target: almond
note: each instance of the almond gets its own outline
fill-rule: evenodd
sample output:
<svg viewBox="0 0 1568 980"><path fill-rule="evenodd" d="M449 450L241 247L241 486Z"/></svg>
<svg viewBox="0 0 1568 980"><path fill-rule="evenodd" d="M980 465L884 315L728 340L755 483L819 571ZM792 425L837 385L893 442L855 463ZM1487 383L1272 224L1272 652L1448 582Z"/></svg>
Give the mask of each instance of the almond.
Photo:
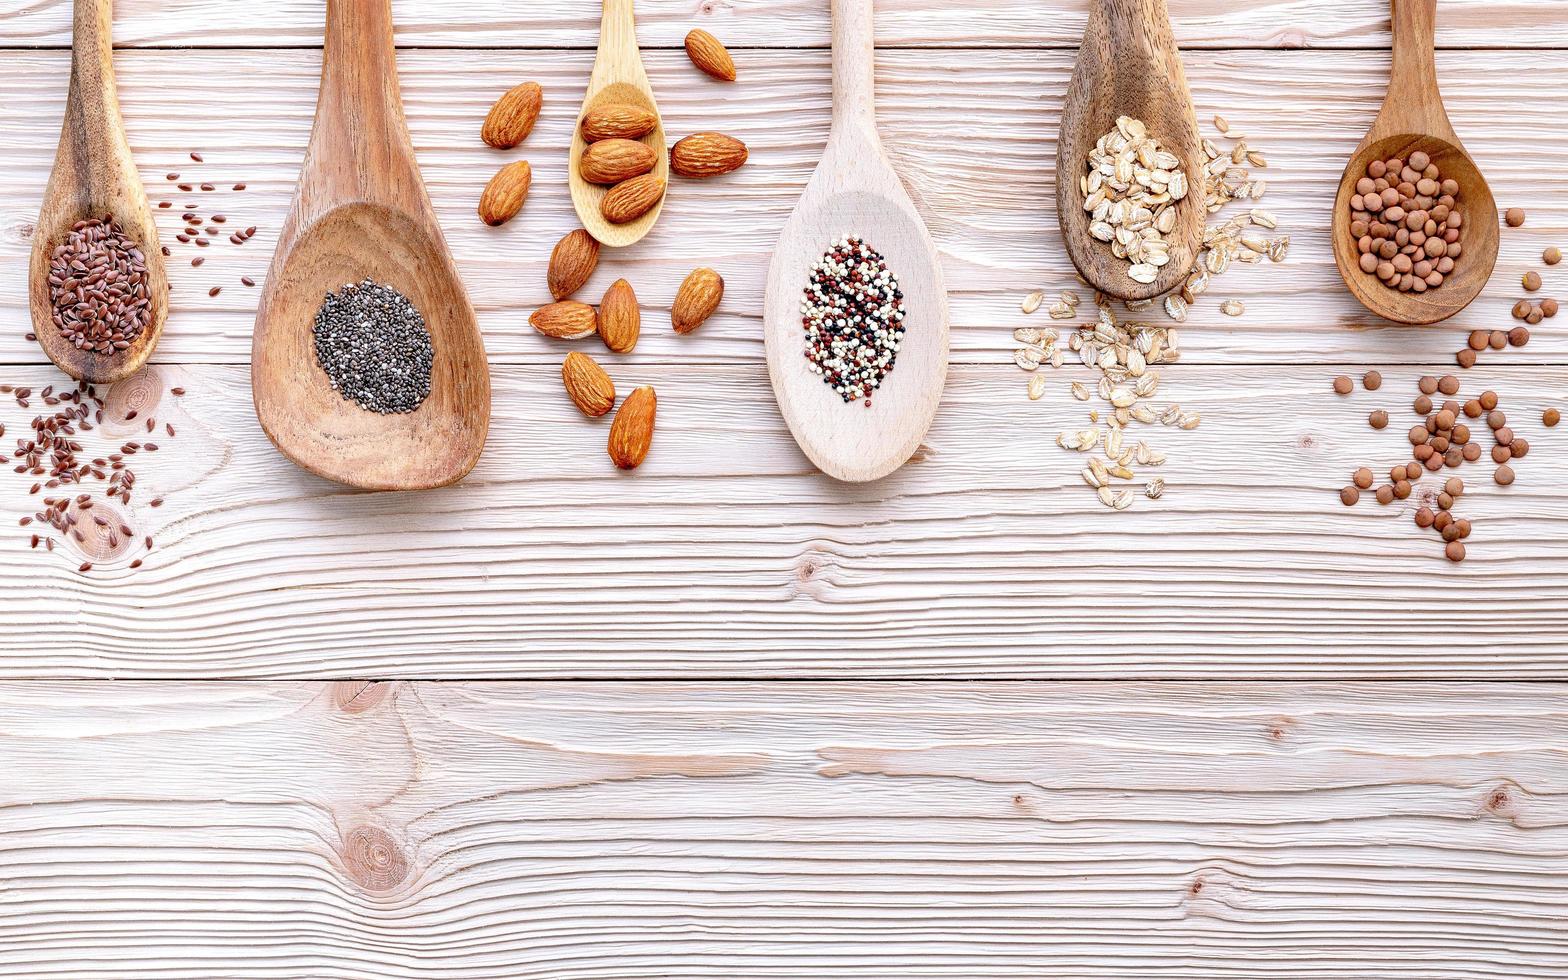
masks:
<svg viewBox="0 0 1568 980"><path fill-rule="evenodd" d="M663 178L653 174L645 174L618 184L607 193L601 202L601 212L608 221L615 224L624 224L635 220L650 211L663 198L666 182Z"/></svg>
<svg viewBox="0 0 1568 980"><path fill-rule="evenodd" d="M481 138L487 144L495 148L504 149L515 147L529 135L539 116L542 104L542 88L536 83L531 81L519 84L501 96L491 108L482 127Z"/></svg>
<svg viewBox="0 0 1568 980"><path fill-rule="evenodd" d="M672 305L671 314L672 325L677 333L686 334L694 330L713 314L722 299L724 287L723 278L711 268L699 268L692 272L681 285Z"/></svg>
<svg viewBox="0 0 1568 980"><path fill-rule="evenodd" d="M558 339L575 340L595 334L597 317L593 307L580 301L564 300L538 308L528 320L536 331L546 336Z"/></svg>
<svg viewBox="0 0 1568 980"><path fill-rule="evenodd" d="M689 178L704 178L728 173L737 169L747 161L748 153L745 144L729 136L714 132L704 132L690 135L678 141L671 150L671 169L679 176Z"/></svg>
<svg viewBox="0 0 1568 980"><path fill-rule="evenodd" d="M591 107L584 115L581 126L584 140L591 143L600 140L614 138L636 139L653 131L657 124L657 118L652 111L638 106L622 103L604 103Z"/></svg>
<svg viewBox="0 0 1568 980"><path fill-rule="evenodd" d="M552 252L548 266L547 279L549 289L554 299L561 300L568 298L586 283L596 268L600 252L600 243L585 230L577 229L563 237L557 244Z"/></svg>
<svg viewBox="0 0 1568 980"><path fill-rule="evenodd" d="M582 413L589 417L599 417L609 412L614 404L615 392L612 380L599 364L586 354L574 351L568 354L562 366L562 378L567 394Z"/></svg>
<svg viewBox="0 0 1568 980"><path fill-rule="evenodd" d="M521 209L526 199L531 182L531 168L527 161L517 161L501 168L486 185L480 199L477 210L480 217L487 225L498 226L513 218Z"/></svg>
<svg viewBox="0 0 1568 980"><path fill-rule="evenodd" d="M582 178L590 183L605 184L616 184L647 173L654 168L657 157L652 148L635 140L614 138L589 144L580 159L579 172Z"/></svg>
<svg viewBox="0 0 1568 980"><path fill-rule="evenodd" d="M618 468L634 469L644 461L650 448L654 428L656 408L656 392L651 386L643 386L635 389L623 402L612 423L608 439L607 453Z"/></svg>
<svg viewBox="0 0 1568 980"><path fill-rule="evenodd" d="M685 43L686 52L693 65L706 74L723 81L734 81L736 77L735 65L732 58L722 43L713 35L701 29L694 29L686 36Z"/></svg>
<svg viewBox="0 0 1568 980"><path fill-rule="evenodd" d="M624 278L616 281L605 293L598 311L598 332L606 347L614 353L629 353L635 347L640 331L640 314L637 297L629 283Z"/></svg>

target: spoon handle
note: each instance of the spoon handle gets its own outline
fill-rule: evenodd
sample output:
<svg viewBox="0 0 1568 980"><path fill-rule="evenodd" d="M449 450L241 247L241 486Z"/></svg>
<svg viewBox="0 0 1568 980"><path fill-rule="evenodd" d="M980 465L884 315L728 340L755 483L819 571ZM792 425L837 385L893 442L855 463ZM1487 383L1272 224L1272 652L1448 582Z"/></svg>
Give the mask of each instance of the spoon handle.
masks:
<svg viewBox="0 0 1568 980"><path fill-rule="evenodd" d="M874 74L875 46L873 0L832 0L833 127L859 126L875 133Z"/></svg>
<svg viewBox="0 0 1568 980"><path fill-rule="evenodd" d="M1391 0L1392 62L1389 88L1379 119L1379 137L1405 133L1421 133L1445 138L1452 142L1455 136L1439 91L1435 62L1435 30L1436 0Z"/></svg>
<svg viewBox="0 0 1568 980"><path fill-rule="evenodd" d="M112 58L112 0L76 0L73 11L72 66L66 112L62 128L60 162L70 159L80 173L80 183L89 197L97 190L118 185L124 178L125 161L129 161L129 148L124 135Z"/></svg>

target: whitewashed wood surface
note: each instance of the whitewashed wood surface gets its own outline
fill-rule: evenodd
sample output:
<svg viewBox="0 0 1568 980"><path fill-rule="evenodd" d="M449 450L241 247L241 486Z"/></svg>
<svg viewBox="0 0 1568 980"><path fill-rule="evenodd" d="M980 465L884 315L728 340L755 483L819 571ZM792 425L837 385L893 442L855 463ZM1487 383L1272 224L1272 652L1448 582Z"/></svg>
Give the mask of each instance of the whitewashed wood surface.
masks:
<svg viewBox="0 0 1568 980"><path fill-rule="evenodd" d="M11 685L0 689L0 972L9 978L476 978L1093 978L1561 978L1568 958L1568 773L1563 760L1564 701L1537 685L973 684L218 684Z"/></svg>

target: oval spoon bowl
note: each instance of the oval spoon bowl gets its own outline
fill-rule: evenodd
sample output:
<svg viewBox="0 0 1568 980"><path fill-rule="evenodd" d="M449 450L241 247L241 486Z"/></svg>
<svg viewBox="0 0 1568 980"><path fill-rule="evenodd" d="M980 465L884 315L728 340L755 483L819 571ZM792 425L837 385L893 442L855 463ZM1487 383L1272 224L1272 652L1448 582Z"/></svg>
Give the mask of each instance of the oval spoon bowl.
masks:
<svg viewBox="0 0 1568 980"><path fill-rule="evenodd" d="M350 204L330 210L303 233L285 259L269 276L261 303L270 311L253 365L256 410L263 429L282 454L300 466L340 483L366 489L420 489L447 485L467 474L479 459L488 429L490 390L486 357L466 292L450 268L426 260L435 244L420 223L401 213L371 204ZM383 415L367 411L334 390L315 357L313 325L325 294L368 277L399 290L424 315L434 349L430 394L414 412Z"/></svg>
<svg viewBox="0 0 1568 980"><path fill-rule="evenodd" d="M1427 325L1450 318L1464 309L1482 292L1493 273L1498 254L1500 232L1495 198L1475 162L1462 147L1434 136L1398 134L1367 143L1352 156L1337 191L1332 229L1334 258L1347 288L1363 306L1388 320L1413 325ZM1425 152L1446 178L1451 178L1459 184L1458 208L1464 219L1460 241L1462 249L1452 272L1439 287L1421 293L1400 291L1386 286L1374 274L1363 271L1359 266L1360 252L1350 232L1351 212L1349 205L1356 183L1374 160L1407 159L1415 151Z"/></svg>
<svg viewBox="0 0 1568 980"><path fill-rule="evenodd" d="M1104 294L1127 301L1154 298L1178 288L1189 274L1200 249L1207 215L1204 205L1202 153L1195 112L1164 0L1094 0L1063 106L1056 163L1058 218L1067 254L1084 281ZM1124 115L1141 120L1163 149L1175 155L1188 179L1189 195L1174 205L1176 224L1166 236L1170 259L1151 283L1137 283L1126 274L1131 264L1113 255L1109 245L1089 235L1090 214L1084 210L1080 179L1087 174L1086 163L1098 140Z"/></svg>

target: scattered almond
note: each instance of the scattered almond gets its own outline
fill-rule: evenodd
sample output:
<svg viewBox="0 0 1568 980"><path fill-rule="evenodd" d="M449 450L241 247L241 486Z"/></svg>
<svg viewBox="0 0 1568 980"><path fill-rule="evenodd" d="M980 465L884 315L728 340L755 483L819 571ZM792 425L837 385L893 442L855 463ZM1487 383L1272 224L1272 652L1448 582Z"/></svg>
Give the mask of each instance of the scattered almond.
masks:
<svg viewBox="0 0 1568 980"><path fill-rule="evenodd" d="M723 278L711 268L700 268L693 271L682 283L673 302L671 312L672 325L677 333L684 334L692 332L714 313L722 298L724 289Z"/></svg>
<svg viewBox="0 0 1568 980"><path fill-rule="evenodd" d="M557 339L574 340L590 336L597 331L597 316L592 306L575 300L564 300L541 307L530 316L529 321L536 331L543 335Z"/></svg>
<svg viewBox="0 0 1568 980"><path fill-rule="evenodd" d="M531 167L527 161L517 161L501 168L490 180L482 193L477 210L480 217L487 225L498 226L510 220L520 211L526 199L531 182Z"/></svg>
<svg viewBox="0 0 1568 980"><path fill-rule="evenodd" d="M481 138L487 144L495 148L504 149L515 147L529 135L539 116L542 104L542 88L536 83L531 81L519 84L501 96L491 108L482 127Z"/></svg>
<svg viewBox="0 0 1568 980"><path fill-rule="evenodd" d="M653 112L642 107L623 103L601 103L590 108L584 115L581 126L583 137L589 143L612 138L636 139L653 131L657 124L657 118Z"/></svg>
<svg viewBox="0 0 1568 980"><path fill-rule="evenodd" d="M651 445L656 413L656 392L651 386L642 386L634 390L623 402L612 423L608 439L607 451L614 464L621 469L634 469L644 461Z"/></svg>
<svg viewBox="0 0 1568 980"><path fill-rule="evenodd" d="M568 354L562 366L563 384L570 398L583 414L589 417L599 417L609 412L614 404L615 392L612 380L599 364L586 354L574 351Z"/></svg>
<svg viewBox="0 0 1568 980"><path fill-rule="evenodd" d="M723 81L734 81L736 77L735 65L732 58L722 43L712 34L700 29L694 29L685 37L685 49L692 64L707 75Z"/></svg>
<svg viewBox="0 0 1568 980"><path fill-rule="evenodd" d="M597 328L600 336L608 349L617 353L628 353L635 347L640 331L640 314L637 297L629 283L623 278L616 281L606 292L599 306Z"/></svg>
<svg viewBox="0 0 1568 980"><path fill-rule="evenodd" d="M591 183L613 185L650 172L654 168L657 158L652 148L643 143L629 139L613 138L591 143L583 153L580 161L579 172L582 178Z"/></svg>
<svg viewBox="0 0 1568 980"><path fill-rule="evenodd" d="M577 229L563 237L557 244L551 254L547 275L548 286L554 299L562 300L571 296L589 280L599 261L600 245L585 229Z"/></svg>
<svg viewBox="0 0 1568 980"><path fill-rule="evenodd" d="M713 132L703 132L688 136L678 141L671 150L671 169L679 176L689 178L702 178L720 175L736 170L747 161L748 153L745 143L724 134Z"/></svg>
<svg viewBox="0 0 1568 980"><path fill-rule="evenodd" d="M606 220L615 224L623 224L636 220L651 210L664 196L666 181L656 174L645 174L628 180L614 186L601 201L601 211Z"/></svg>

